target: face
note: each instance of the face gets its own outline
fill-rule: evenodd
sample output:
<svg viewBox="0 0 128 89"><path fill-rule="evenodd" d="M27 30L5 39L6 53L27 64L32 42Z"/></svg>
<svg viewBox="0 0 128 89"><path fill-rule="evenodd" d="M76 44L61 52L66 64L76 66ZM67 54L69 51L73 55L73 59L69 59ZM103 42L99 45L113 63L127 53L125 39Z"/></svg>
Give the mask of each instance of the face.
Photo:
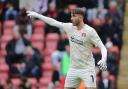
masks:
<svg viewBox="0 0 128 89"><path fill-rule="evenodd" d="M74 26L78 26L79 25L81 20L81 16L78 14L71 14L71 22L72 22Z"/></svg>

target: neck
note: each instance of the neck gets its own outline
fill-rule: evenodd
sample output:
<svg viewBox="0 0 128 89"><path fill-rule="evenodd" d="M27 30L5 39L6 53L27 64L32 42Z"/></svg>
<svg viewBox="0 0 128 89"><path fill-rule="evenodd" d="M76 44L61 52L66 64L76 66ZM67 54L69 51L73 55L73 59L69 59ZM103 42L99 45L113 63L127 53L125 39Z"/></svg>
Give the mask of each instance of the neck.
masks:
<svg viewBox="0 0 128 89"><path fill-rule="evenodd" d="M81 30L84 26L85 25L83 21L81 21L79 25L77 25L78 30Z"/></svg>

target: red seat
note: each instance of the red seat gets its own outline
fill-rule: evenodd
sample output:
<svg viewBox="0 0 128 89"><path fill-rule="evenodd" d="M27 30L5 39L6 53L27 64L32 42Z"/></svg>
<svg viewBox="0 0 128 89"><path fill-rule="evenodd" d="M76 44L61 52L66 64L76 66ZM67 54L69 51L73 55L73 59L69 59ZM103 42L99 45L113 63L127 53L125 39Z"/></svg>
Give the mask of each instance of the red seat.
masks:
<svg viewBox="0 0 128 89"><path fill-rule="evenodd" d="M7 81L9 77L9 76L7 72L0 72L0 84L4 86L4 87L7 86ZM3 88L6 89L8 88Z"/></svg>
<svg viewBox="0 0 128 89"><path fill-rule="evenodd" d="M13 20L8 20L4 22L4 29L13 29L15 25L15 21Z"/></svg>
<svg viewBox="0 0 128 89"><path fill-rule="evenodd" d="M40 33L36 33L32 35L32 41L38 41L36 40L43 41L44 41L44 35Z"/></svg>
<svg viewBox="0 0 128 89"><path fill-rule="evenodd" d="M53 63L51 56L46 56L45 54L44 58L44 62L47 63Z"/></svg>
<svg viewBox="0 0 128 89"><path fill-rule="evenodd" d="M0 72L9 72L9 66L6 64L0 64Z"/></svg>
<svg viewBox="0 0 128 89"><path fill-rule="evenodd" d="M116 81L116 79L114 75L109 75L109 80L111 80L114 84Z"/></svg>
<svg viewBox="0 0 128 89"><path fill-rule="evenodd" d="M110 80L113 87L115 88L116 86L116 77L113 75L109 75L109 80Z"/></svg>
<svg viewBox="0 0 128 89"><path fill-rule="evenodd" d="M8 80L9 76L7 72L0 72L0 81L5 82Z"/></svg>
<svg viewBox="0 0 128 89"><path fill-rule="evenodd" d="M33 47L38 49L40 53L41 51L42 53L42 51L44 48L44 36L41 34L33 34L32 39L32 45Z"/></svg>
<svg viewBox="0 0 128 89"><path fill-rule="evenodd" d="M50 77L51 79L53 72L54 71L45 70L44 72L43 70L43 75L41 76L46 77Z"/></svg>
<svg viewBox="0 0 128 89"><path fill-rule="evenodd" d="M51 63L43 63L42 66L42 68L44 71L47 70L53 71L54 67L55 66Z"/></svg>
<svg viewBox="0 0 128 89"><path fill-rule="evenodd" d="M44 29L42 28L35 28L34 30L34 34L43 34L44 36Z"/></svg>
<svg viewBox="0 0 128 89"><path fill-rule="evenodd" d="M13 37L12 35L3 35L1 39L1 43L7 44Z"/></svg>
<svg viewBox="0 0 128 89"><path fill-rule="evenodd" d="M119 54L119 50L118 46L115 46L111 47L109 50L108 48L109 51L118 55Z"/></svg>
<svg viewBox="0 0 128 89"><path fill-rule="evenodd" d="M46 40L46 48L48 48L52 51L58 50L57 49L59 39L59 35L56 33L49 33L48 35L47 33Z"/></svg>
<svg viewBox="0 0 128 89"><path fill-rule="evenodd" d="M44 86L48 87L48 85L51 81L51 78L49 77L42 77L41 79L40 77L39 84L40 86Z"/></svg>
<svg viewBox="0 0 128 89"><path fill-rule="evenodd" d="M28 78L28 82L32 85L30 86L37 86L37 82L38 83L36 78Z"/></svg>
<svg viewBox="0 0 128 89"><path fill-rule="evenodd" d="M92 49L92 52L95 54L99 54L100 53L100 49L95 47Z"/></svg>
<svg viewBox="0 0 128 89"><path fill-rule="evenodd" d="M1 50L2 56L4 56L4 58L7 54L6 50L4 49Z"/></svg>
<svg viewBox="0 0 128 89"><path fill-rule="evenodd" d="M0 65L3 64L7 63L5 62L5 58L1 56L0 59Z"/></svg>
<svg viewBox="0 0 128 89"><path fill-rule="evenodd" d="M46 86L40 86L39 89L48 89L48 87Z"/></svg>
<svg viewBox="0 0 128 89"><path fill-rule="evenodd" d="M13 36L11 35L3 35L1 39L2 42L7 42L11 40Z"/></svg>
<svg viewBox="0 0 128 89"><path fill-rule="evenodd" d="M4 35L13 35L13 30L8 28L3 30Z"/></svg>
<svg viewBox="0 0 128 89"><path fill-rule="evenodd" d="M46 37L46 40L51 41L59 41L59 34L55 33L48 33Z"/></svg>
<svg viewBox="0 0 128 89"><path fill-rule="evenodd" d="M1 45L2 54L5 55L6 53L6 52L5 48L8 42L12 39L12 35L3 35L1 39L1 43L0 47Z"/></svg>
<svg viewBox="0 0 128 89"><path fill-rule="evenodd" d="M35 20L34 22L34 26L35 28L40 27L44 28L45 26L45 22L40 20Z"/></svg>
<svg viewBox="0 0 128 89"><path fill-rule="evenodd" d="M32 42L32 45L33 47L38 49L40 53L43 51L44 47L44 43L42 42Z"/></svg>
<svg viewBox="0 0 128 89"><path fill-rule="evenodd" d="M12 84L16 87L18 88L21 84L21 80L18 78L15 78L11 79Z"/></svg>

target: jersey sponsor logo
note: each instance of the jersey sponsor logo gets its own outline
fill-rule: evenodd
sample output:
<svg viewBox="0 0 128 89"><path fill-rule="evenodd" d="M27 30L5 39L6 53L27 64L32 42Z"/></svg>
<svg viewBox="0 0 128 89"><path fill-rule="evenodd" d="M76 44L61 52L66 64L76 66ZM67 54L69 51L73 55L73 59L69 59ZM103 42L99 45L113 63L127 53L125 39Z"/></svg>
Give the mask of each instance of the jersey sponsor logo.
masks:
<svg viewBox="0 0 128 89"><path fill-rule="evenodd" d="M86 37L86 33L82 33L82 35L81 33L82 37Z"/></svg>
<svg viewBox="0 0 128 89"><path fill-rule="evenodd" d="M83 45L84 42L75 38L74 36L71 36L71 41L80 45Z"/></svg>

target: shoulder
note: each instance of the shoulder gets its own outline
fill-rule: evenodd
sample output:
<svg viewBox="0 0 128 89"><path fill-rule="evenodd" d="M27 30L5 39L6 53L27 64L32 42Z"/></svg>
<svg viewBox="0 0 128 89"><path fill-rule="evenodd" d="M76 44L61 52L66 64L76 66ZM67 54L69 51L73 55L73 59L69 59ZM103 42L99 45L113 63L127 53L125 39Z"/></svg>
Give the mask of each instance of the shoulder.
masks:
<svg viewBox="0 0 128 89"><path fill-rule="evenodd" d="M63 26L73 26L73 24L69 22L70 23L63 23L62 21Z"/></svg>
<svg viewBox="0 0 128 89"><path fill-rule="evenodd" d="M95 29L92 27L86 24L85 23L85 29L88 31L86 32L93 34L91 33L95 33Z"/></svg>

